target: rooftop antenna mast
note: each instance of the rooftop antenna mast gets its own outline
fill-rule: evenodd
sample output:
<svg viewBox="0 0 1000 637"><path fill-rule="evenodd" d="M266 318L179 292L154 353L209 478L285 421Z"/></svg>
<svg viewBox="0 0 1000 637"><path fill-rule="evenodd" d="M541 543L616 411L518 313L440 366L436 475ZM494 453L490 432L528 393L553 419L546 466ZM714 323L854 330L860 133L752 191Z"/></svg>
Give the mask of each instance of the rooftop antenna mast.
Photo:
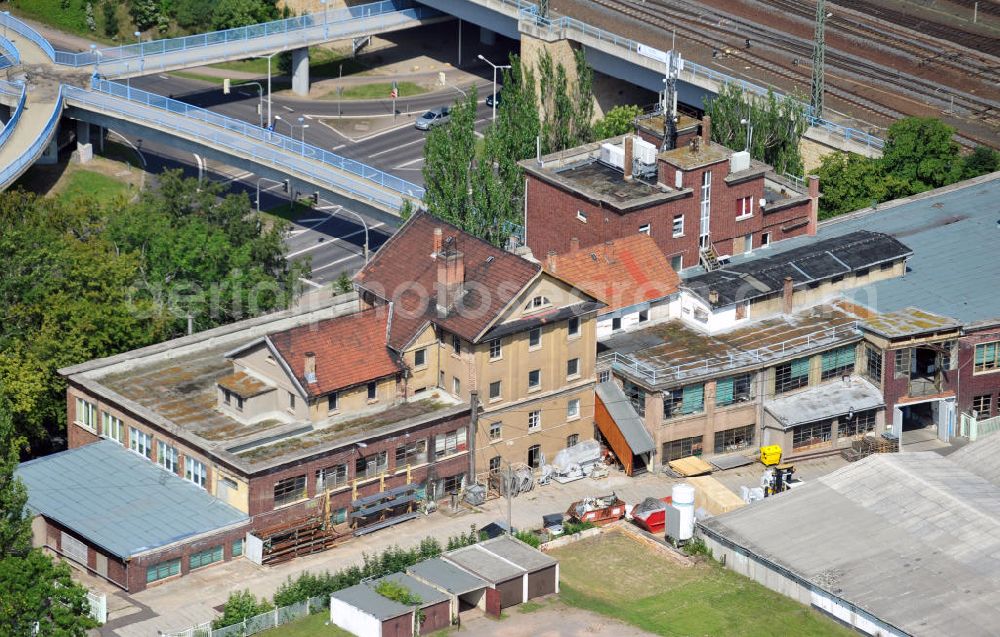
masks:
<svg viewBox="0 0 1000 637"><path fill-rule="evenodd" d="M825 21L831 14L826 13L825 0L818 0L816 13L813 58L811 93L811 105L814 117L821 118L823 114L825 85L824 84L825 46Z"/></svg>
<svg viewBox="0 0 1000 637"><path fill-rule="evenodd" d="M671 150L676 147L677 131L677 97L676 84L680 71L684 67L680 54L675 51L676 33L674 30L671 50L667 57L664 98L661 111L663 115L664 125L663 141L661 151Z"/></svg>

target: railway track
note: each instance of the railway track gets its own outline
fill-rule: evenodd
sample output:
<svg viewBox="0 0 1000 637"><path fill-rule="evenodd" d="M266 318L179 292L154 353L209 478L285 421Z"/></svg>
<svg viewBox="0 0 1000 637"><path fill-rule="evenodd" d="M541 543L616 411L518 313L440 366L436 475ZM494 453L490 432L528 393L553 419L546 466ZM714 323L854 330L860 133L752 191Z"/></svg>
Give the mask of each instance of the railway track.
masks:
<svg viewBox="0 0 1000 637"><path fill-rule="evenodd" d="M702 4L694 4L685 0L650 0L646 2L631 0L592 0L597 4L669 32L675 29L683 34L685 40L695 42L716 51L729 51L731 56L744 60L770 73L798 84L808 85L811 80L812 42L718 12ZM828 78L826 86L827 94L879 119L895 120L908 114L878 100L874 95L883 90L887 97L903 95L910 101L924 106L929 102L936 102L937 108L951 107L968 117L976 117L1000 125L1000 112L996 103L959 92L948 98L935 96L937 85L925 79L901 73L888 73L886 68L857 56L849 55L827 49ZM963 144L970 146L983 141L963 134L959 136ZM758 44L746 49L743 43L747 38ZM762 43L770 55L759 53ZM784 57L775 60L774 52L783 53Z"/></svg>

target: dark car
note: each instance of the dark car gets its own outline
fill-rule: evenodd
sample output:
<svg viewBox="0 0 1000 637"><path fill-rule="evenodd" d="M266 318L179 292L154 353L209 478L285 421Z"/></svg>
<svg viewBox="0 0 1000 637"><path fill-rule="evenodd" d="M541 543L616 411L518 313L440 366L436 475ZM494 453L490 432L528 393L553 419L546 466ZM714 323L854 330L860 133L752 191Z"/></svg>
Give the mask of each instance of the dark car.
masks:
<svg viewBox="0 0 1000 637"><path fill-rule="evenodd" d="M486 97L485 102L487 106L494 106L494 103L499 106L502 100L501 95L502 90L497 90L497 92Z"/></svg>
<svg viewBox="0 0 1000 637"><path fill-rule="evenodd" d="M415 121L415 128L426 131L434 127L447 123L450 119L450 107L439 107L426 112Z"/></svg>

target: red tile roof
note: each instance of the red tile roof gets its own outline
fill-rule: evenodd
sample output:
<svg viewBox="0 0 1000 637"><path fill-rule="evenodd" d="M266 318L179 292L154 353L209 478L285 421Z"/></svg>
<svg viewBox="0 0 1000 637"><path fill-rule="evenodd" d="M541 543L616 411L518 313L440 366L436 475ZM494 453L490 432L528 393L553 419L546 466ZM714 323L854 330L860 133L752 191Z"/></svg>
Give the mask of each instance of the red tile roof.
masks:
<svg viewBox="0 0 1000 637"><path fill-rule="evenodd" d="M608 305L598 314L605 314L641 303L661 298L677 292L680 280L653 238L643 234L638 234L548 258L544 262L545 270L603 301Z"/></svg>
<svg viewBox="0 0 1000 637"><path fill-rule="evenodd" d="M310 397L316 397L338 390L393 375L403 370L402 364L386 345L387 312L383 310L371 310L333 318L268 335L268 339ZM307 382L304 371L305 356L310 351L316 356L316 383Z"/></svg>
<svg viewBox="0 0 1000 637"><path fill-rule="evenodd" d="M380 298L395 303L389 340L390 346L398 350L406 346L429 321L470 341L474 341L499 315L508 304L540 271L540 265L500 249L426 213L417 213L379 249L375 256L355 277L356 284ZM434 254L434 228L441 228L444 243L453 245L464 257L465 293L459 304L444 317L438 316L436 294L438 260Z"/></svg>

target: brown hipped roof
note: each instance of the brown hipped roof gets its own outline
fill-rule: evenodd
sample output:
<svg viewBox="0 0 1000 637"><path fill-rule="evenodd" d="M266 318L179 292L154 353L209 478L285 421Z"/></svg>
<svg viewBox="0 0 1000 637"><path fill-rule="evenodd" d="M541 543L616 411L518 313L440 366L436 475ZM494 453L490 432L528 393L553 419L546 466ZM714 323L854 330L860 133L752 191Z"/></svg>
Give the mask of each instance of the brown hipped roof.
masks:
<svg viewBox="0 0 1000 637"><path fill-rule="evenodd" d="M550 257L545 262L545 270L608 304L599 314L606 314L631 306L665 297L677 292L680 280L653 238L643 234L638 234Z"/></svg>
<svg viewBox="0 0 1000 637"><path fill-rule="evenodd" d="M267 338L308 396L314 397L395 374L404 369L398 359L386 346L387 311L380 309L337 317L271 334ZM314 353L316 363L316 382L309 382L304 373L306 353Z"/></svg>
<svg viewBox="0 0 1000 637"><path fill-rule="evenodd" d="M429 321L473 343L500 315L504 309L541 271L540 265L500 249L426 213L421 212L416 214L381 247L374 257L354 278L359 287L394 305L389 334L389 345L397 350L403 349ZM438 315L436 295L438 261L434 252L434 228L442 229L443 243L454 247L464 255L465 293L458 304L443 317Z"/></svg>

